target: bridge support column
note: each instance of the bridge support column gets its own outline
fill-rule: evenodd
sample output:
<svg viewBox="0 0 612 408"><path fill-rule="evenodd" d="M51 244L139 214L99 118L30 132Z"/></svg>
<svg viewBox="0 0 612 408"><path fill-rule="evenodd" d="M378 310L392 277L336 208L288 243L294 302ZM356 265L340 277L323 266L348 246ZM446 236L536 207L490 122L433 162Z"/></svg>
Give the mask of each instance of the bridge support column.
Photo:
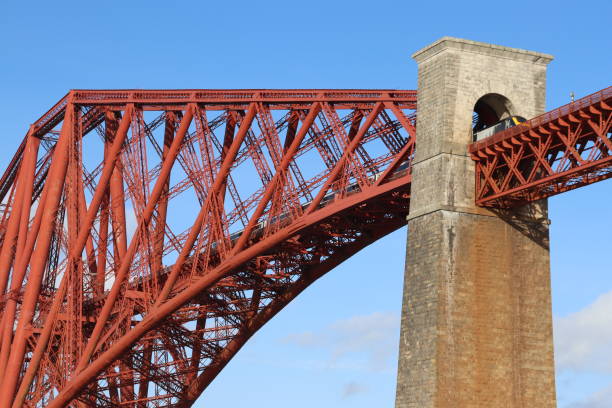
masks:
<svg viewBox="0 0 612 408"><path fill-rule="evenodd" d="M474 165L466 151L472 139L472 117L477 101L485 101L498 117L518 115L530 118L544 111L546 66L552 57L538 53L445 37L413 55L419 65L418 98L417 148L412 181L396 404L397 408L441 408L552 407L556 405L554 373L548 239L548 222L545 202L504 213L494 213L474 205L475 188Z"/></svg>

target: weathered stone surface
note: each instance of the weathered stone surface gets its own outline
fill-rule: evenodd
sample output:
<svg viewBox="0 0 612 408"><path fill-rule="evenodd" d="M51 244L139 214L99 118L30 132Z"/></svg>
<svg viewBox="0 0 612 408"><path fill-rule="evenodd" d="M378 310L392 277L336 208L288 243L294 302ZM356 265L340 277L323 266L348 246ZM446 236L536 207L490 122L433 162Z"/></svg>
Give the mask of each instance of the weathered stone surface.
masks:
<svg viewBox="0 0 612 408"><path fill-rule="evenodd" d="M474 165L466 153L471 139L472 112L476 101L485 94L496 93L510 99L512 114L533 117L544 110L546 64L552 59L547 55L446 37L413 55L419 64L417 146L412 185L396 405L397 408L520 407L555 407L555 398L547 218L545 202L500 216L474 206Z"/></svg>

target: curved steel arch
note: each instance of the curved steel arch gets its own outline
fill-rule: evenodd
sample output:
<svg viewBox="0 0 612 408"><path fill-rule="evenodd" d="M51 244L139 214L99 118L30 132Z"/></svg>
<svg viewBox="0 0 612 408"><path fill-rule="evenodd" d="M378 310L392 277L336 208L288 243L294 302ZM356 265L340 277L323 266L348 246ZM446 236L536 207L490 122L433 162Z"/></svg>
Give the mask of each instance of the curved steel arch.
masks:
<svg viewBox="0 0 612 408"><path fill-rule="evenodd" d="M408 209L412 160L414 154L416 91L387 90L267 90L93 91L79 90L71 92L33 125L0 182L0 312L0 407L41 406L190 406L251 335L311 283L368 244L404 225Z"/></svg>

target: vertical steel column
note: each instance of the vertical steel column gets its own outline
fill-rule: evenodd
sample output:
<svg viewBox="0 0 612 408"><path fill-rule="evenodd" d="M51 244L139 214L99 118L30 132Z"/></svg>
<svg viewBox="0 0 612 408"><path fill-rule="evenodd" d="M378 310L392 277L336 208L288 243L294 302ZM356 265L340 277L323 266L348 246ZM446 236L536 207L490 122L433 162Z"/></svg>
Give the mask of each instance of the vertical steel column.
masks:
<svg viewBox="0 0 612 408"><path fill-rule="evenodd" d="M68 162L67 158L69 143L73 136L75 109L74 105L70 104L66 108L64 122L54 155L49 173L49 178L45 186L48 194L44 210L40 207L41 226L37 237L36 246L30 261L30 271L20 312L18 324L12 344L6 369L7 374L0 387L0 408L9 408L15 392L16 387L21 371L21 367L25 353L27 338L27 329L33 318L42 280L44 268L47 261L47 256L53 232L55 220L62 194ZM25 272L27 264L21 261L16 269L17 275Z"/></svg>
<svg viewBox="0 0 612 408"><path fill-rule="evenodd" d="M7 286L12 264L19 258L24 246L29 222L33 183L36 167L36 161L40 139L29 135L26 144L24 157L17 177L18 189L13 206L13 210L9 219L0 254L0 295L4 294ZM0 326L0 383L2 382L6 372L6 366L8 359L13 327L13 314L8 312L8 305L11 304L10 308L16 307L14 299L9 299L5 307ZM13 275L13 279L16 283L18 278ZM15 237L17 230L19 231Z"/></svg>
<svg viewBox="0 0 612 408"><path fill-rule="evenodd" d="M80 257L87 240L90 236L91 227L95 219L109 182L114 169L116 160L123 145L128 129L133 109L130 104L126 110L126 114L119 127L109 155L109 159L105 164L103 171L91 201L86 217L72 246L69 250L68 261L68 267L69 269L78 256ZM34 353L20 386L17 397L13 406L18 406L22 404L28 389L33 379L54 326L50 323L55 321L56 316L62 303L67 286L69 270L63 276L59 287L56 293L47 318L47 324L43 329L35 348ZM65 169L62 178L62 183L65 175ZM49 177L54 176L50 171ZM59 142L62 140L62 135Z"/></svg>

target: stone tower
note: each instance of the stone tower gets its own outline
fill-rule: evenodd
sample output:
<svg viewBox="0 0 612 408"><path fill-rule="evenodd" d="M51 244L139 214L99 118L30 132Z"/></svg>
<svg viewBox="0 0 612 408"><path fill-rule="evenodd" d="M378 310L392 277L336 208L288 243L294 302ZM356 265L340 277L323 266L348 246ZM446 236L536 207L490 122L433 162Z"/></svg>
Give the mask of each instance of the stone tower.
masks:
<svg viewBox="0 0 612 408"><path fill-rule="evenodd" d="M544 112L546 67L553 57L540 53L445 37L412 55L418 64L418 101L417 148L412 181L396 404L396 408L491 408L504 407L547 408L556 406L553 351L548 236L548 221L545 202L506 212L492 212L475 206L474 164L466 150L472 139L472 124L474 110L481 120L493 122L511 114L531 118Z"/></svg>

